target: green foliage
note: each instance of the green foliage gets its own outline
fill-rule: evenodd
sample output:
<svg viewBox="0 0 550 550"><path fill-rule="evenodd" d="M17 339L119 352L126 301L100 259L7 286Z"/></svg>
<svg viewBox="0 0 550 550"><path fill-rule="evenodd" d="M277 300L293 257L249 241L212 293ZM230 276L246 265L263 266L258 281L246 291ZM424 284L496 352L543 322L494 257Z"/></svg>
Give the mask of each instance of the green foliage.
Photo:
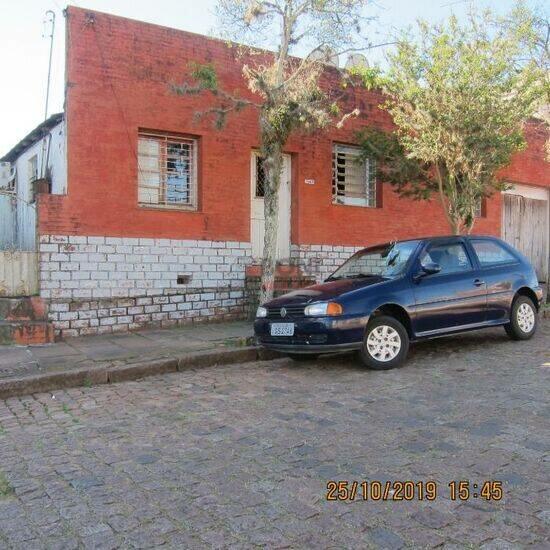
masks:
<svg viewBox="0 0 550 550"><path fill-rule="evenodd" d="M362 66L353 66L347 70L350 76L359 79L363 86L367 89L382 88L385 82L384 74L378 66ZM346 80L343 85L347 85Z"/></svg>
<svg viewBox="0 0 550 550"><path fill-rule="evenodd" d="M438 26L419 21L419 39L402 36L395 51L389 55L389 68L386 74L377 78L387 96L384 107L392 116L397 128L394 136L385 140L373 134L362 136L367 151L369 146L383 148L380 153L391 166L385 168L400 193L417 198L425 198L437 190L444 205L447 218L454 232L470 231L473 225L475 208L479 201L502 187L497 175L499 170L510 162L512 154L525 147L522 128L526 119L533 114L542 91L540 73L532 62L520 62L523 45L530 35L528 20L517 20L515 25L496 24L489 12L482 15L472 14L469 20L462 26L454 16ZM416 172L424 176L407 182L400 177L414 176Z"/></svg>
<svg viewBox="0 0 550 550"><path fill-rule="evenodd" d="M7 479L4 473L0 470L0 498L9 496L10 495L14 493L14 489L13 488Z"/></svg>
<svg viewBox="0 0 550 550"><path fill-rule="evenodd" d="M193 79L197 81L201 90L218 91L218 80L215 68L211 63L205 64L191 63L191 75Z"/></svg>
<svg viewBox="0 0 550 550"><path fill-rule="evenodd" d="M362 149L362 159L370 158L376 160L377 174L377 179L393 184L401 195L417 200L428 199L432 193L437 190L437 185L430 171L430 165L408 157L403 146L394 132L387 132L374 127L366 127L355 136Z"/></svg>

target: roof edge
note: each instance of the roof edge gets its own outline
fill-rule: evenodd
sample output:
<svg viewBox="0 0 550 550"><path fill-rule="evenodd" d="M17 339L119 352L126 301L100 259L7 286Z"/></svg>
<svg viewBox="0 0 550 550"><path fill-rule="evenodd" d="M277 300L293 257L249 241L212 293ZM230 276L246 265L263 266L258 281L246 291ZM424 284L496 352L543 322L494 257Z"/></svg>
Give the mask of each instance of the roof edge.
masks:
<svg viewBox="0 0 550 550"><path fill-rule="evenodd" d="M16 159L29 148L49 133L49 131L59 124L60 122L64 120L64 112L60 112L52 115L37 126L13 147L10 151L0 158L0 162L12 162Z"/></svg>

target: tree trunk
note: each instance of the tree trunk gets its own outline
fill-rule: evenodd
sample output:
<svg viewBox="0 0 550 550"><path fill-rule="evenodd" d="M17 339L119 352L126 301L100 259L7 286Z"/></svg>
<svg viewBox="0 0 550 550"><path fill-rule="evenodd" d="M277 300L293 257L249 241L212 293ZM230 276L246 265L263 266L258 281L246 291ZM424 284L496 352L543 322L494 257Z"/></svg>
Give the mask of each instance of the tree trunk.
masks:
<svg viewBox="0 0 550 550"><path fill-rule="evenodd" d="M265 221L264 244L262 263L262 272L259 302L261 304L273 299L276 267L277 237L278 231L279 190L283 160L282 148L278 146L269 147L269 151L265 158L264 163L267 179L267 184L264 195L264 215Z"/></svg>

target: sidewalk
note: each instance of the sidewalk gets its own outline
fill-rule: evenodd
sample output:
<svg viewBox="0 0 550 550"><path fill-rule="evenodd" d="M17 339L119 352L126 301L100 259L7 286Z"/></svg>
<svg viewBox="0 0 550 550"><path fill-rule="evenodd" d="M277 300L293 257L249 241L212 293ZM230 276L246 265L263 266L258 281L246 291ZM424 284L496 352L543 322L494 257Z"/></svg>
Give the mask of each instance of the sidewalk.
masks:
<svg viewBox="0 0 550 550"><path fill-rule="evenodd" d="M138 378L143 376L209 364L253 360L257 358L256 348L251 347L253 330L250 322L239 321L227 323L187 326L171 329L151 329L117 335L94 336L71 339L53 344L29 346L0 346L0 399L20 394L74 386L113 382Z"/></svg>

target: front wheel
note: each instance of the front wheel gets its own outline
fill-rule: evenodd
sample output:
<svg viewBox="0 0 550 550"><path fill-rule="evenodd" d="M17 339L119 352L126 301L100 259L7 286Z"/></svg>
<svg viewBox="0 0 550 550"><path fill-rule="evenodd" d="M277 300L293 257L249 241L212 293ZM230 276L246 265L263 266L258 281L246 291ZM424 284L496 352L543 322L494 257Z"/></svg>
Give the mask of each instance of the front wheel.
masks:
<svg viewBox="0 0 550 550"><path fill-rule="evenodd" d="M400 366L404 361L408 352L409 344L409 337L405 328L398 320L390 316L376 316L368 323L362 347L360 351L360 357L364 365L371 369L380 370L387 370Z"/></svg>
<svg viewBox="0 0 550 550"><path fill-rule="evenodd" d="M537 327L537 311L531 299L525 296L518 296L513 302L510 322L504 326L505 330L509 337L515 340L525 340L529 339L535 334Z"/></svg>

